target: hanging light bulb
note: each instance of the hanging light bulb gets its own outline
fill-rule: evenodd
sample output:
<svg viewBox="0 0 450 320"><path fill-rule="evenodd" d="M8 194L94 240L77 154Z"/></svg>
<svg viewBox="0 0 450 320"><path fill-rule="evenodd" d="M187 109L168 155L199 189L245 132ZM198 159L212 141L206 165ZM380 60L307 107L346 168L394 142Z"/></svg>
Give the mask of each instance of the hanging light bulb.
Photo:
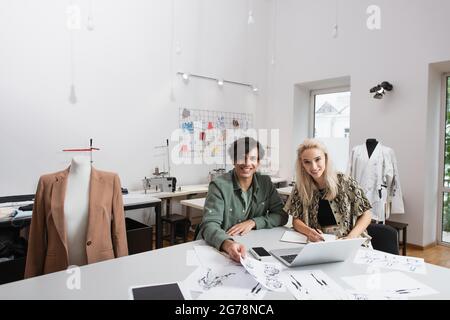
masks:
<svg viewBox="0 0 450 320"><path fill-rule="evenodd" d="M87 28L89 31L93 31L94 29L93 12L93 0L90 0L89 6L89 10L87 20Z"/></svg>
<svg viewBox="0 0 450 320"><path fill-rule="evenodd" d="M333 25L332 32L332 36L333 38L337 38L338 36L338 0L335 0L335 23Z"/></svg>
<svg viewBox="0 0 450 320"><path fill-rule="evenodd" d="M72 104L76 104L77 102L77 100L75 88L74 84L72 84L70 88L69 102Z"/></svg>
<svg viewBox="0 0 450 320"><path fill-rule="evenodd" d="M175 52L177 55L181 54L181 52L182 50L179 42L176 42L175 48Z"/></svg>
<svg viewBox="0 0 450 320"><path fill-rule="evenodd" d="M253 85L252 84L251 88L254 94L257 94L259 91L258 87Z"/></svg>
<svg viewBox="0 0 450 320"><path fill-rule="evenodd" d="M89 31L93 31L94 29L94 25L93 18L91 14L90 13L87 19L87 28Z"/></svg>
<svg viewBox="0 0 450 320"><path fill-rule="evenodd" d="M173 85L171 85L170 90L170 94L169 92L170 99L171 101L175 101L176 99L175 95L175 91Z"/></svg>
<svg viewBox="0 0 450 320"><path fill-rule="evenodd" d="M339 25L335 24L333 26L332 32L332 36L333 38L337 38L338 36L338 26Z"/></svg>
<svg viewBox="0 0 450 320"><path fill-rule="evenodd" d="M189 82L189 74L187 73L183 73L182 76L182 78L185 83Z"/></svg>
<svg viewBox="0 0 450 320"><path fill-rule="evenodd" d="M218 85L221 89L223 87L224 83L223 79L218 79L217 82Z"/></svg>
<svg viewBox="0 0 450 320"><path fill-rule="evenodd" d="M249 25L254 23L255 22L254 19L252 10L249 10L248 17L248 21L247 21Z"/></svg>

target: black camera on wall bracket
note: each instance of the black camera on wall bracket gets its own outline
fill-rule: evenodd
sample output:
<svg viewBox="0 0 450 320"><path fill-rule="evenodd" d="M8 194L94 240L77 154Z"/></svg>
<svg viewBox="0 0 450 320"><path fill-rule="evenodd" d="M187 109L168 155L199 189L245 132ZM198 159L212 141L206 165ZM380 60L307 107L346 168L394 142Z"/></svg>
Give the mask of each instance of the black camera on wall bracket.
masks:
<svg viewBox="0 0 450 320"><path fill-rule="evenodd" d="M393 85L386 81L381 82L383 83L376 85L378 86L373 87L370 89L370 93L375 93L375 96L374 94L373 98L378 99L382 99L386 91L390 91L393 89Z"/></svg>

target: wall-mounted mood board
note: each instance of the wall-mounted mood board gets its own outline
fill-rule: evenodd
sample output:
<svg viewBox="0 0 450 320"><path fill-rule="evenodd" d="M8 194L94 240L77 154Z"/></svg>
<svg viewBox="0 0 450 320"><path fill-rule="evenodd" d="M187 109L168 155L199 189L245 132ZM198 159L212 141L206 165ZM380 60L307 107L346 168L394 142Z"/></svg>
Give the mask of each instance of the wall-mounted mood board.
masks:
<svg viewBox="0 0 450 320"><path fill-rule="evenodd" d="M240 113L187 108L186 106L179 109L179 127L182 133L181 141L179 145L179 157L186 159L191 159L195 162L203 159L208 158L216 164L226 164L226 157L227 129L234 129L232 134L253 128L253 115L249 113Z"/></svg>

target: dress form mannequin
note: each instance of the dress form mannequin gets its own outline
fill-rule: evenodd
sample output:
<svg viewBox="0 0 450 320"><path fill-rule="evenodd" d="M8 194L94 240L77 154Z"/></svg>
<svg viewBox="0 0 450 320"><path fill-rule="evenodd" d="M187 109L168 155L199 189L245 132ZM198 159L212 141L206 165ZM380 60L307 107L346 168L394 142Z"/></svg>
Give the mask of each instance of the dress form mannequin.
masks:
<svg viewBox="0 0 450 320"><path fill-rule="evenodd" d="M374 150L378 143L378 141L377 140L373 138L370 138L366 140L366 145L368 153L369 159L372 154Z"/></svg>
<svg viewBox="0 0 450 320"><path fill-rule="evenodd" d="M69 260L69 265L74 265L81 266L87 264L86 245L86 236L88 221L89 199L91 168L90 158L85 156L77 156L72 159L68 178L64 204L64 215L67 233L67 240Z"/></svg>

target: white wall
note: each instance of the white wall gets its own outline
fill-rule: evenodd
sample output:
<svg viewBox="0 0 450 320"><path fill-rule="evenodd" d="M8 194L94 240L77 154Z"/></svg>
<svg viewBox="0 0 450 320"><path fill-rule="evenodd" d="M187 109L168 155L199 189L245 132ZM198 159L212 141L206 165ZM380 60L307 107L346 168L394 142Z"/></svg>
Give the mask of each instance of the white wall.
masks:
<svg viewBox="0 0 450 320"><path fill-rule="evenodd" d="M408 232L409 242L419 245L427 245L435 240L436 223L429 223L429 210L436 210L427 206L436 193L436 184L430 180L430 172L437 172L438 159L436 154L428 154L436 151L437 136L426 132L436 120L435 114L428 114L430 110L428 93L429 81L429 63L450 59L450 44L447 40L450 24L447 15L450 9L450 2L443 0L424 1L420 0L383 0L375 1L358 0L338 1L339 36L335 40L332 36L336 2L332 0L278 0L276 63L269 71L271 87L267 115L272 128L285 128L280 132L281 154L292 155L281 157L281 175L292 176L295 145L300 137L293 134L293 117L297 112L294 108L294 84L344 76L351 76L351 123L350 148L373 137L395 150L397 157L404 196L406 215L393 216L393 219L409 223ZM366 9L371 3L381 7L381 30L371 31L366 26ZM394 91L387 94L383 100L375 100L369 92L370 88L384 80L394 84ZM431 142L435 147L428 147Z"/></svg>
<svg viewBox="0 0 450 320"><path fill-rule="evenodd" d="M150 174L161 159L154 157L154 147L163 143L178 125L178 108L185 107L254 113L256 127L280 129L281 176L292 177L296 145L307 136L307 128L294 130L294 121L306 122L293 100L301 101L307 92L301 88L294 90L294 85L341 77L351 78L351 124L350 147L362 143L369 137L375 137L396 151L407 213L394 219L409 223L409 240L419 246L435 241L437 149L436 125L438 121L435 89L440 70L430 68L431 63L450 60L450 44L448 40L450 2L446 0L354 0L338 1L339 37L332 38L336 2L332 0L226 0L94 0L94 31L86 30L88 0L72 1L81 7L83 30L74 31L75 75L78 103L72 106L68 101L70 83L69 32L65 27L67 2L55 0L28 1L24 0L0 0L0 196L33 192L40 174L66 168L71 156L60 152L63 148L87 145L90 136L102 150L94 155L95 165L100 169L118 172L124 185L132 189L140 188L140 179ZM212 82L193 79L188 86L173 74L178 70L256 84L262 89L256 97L244 87L227 86L221 90ZM181 184L205 182L209 167L180 166L171 169ZM366 28L366 9L371 3L381 7L381 30L371 31ZM392 82L395 89L382 100L374 100L368 89L384 80ZM256 24L247 25L247 14L251 4ZM171 50L172 34L181 51L178 55ZM172 12L176 18L172 32ZM173 84L174 100L170 95Z"/></svg>
<svg viewBox="0 0 450 320"><path fill-rule="evenodd" d="M101 150L94 155L96 168L119 173L123 185L131 189L141 188L141 178L150 175L162 159L154 157L155 146L163 144L178 125L178 109L182 107L253 113L255 125L261 121L266 95L268 50L266 37L269 33L270 1L253 1L252 8L255 24L247 25L249 2L240 0L93 0L94 31L87 31L86 26L89 0L72 0L81 7L82 30L73 31L75 82L78 104L69 104L70 72L70 33L66 28L66 8L69 1L49 0L34 1L18 0L0 0L0 196L34 193L39 175L67 168L73 154L62 154L62 148L87 146L90 137ZM220 90L214 82L193 79L187 87L175 74L178 70L241 82L258 84L261 94L254 96L247 87L226 85ZM185 166L171 167L180 184L207 183L208 166ZM170 95L173 84L174 100ZM177 46L182 50L178 53L174 52ZM172 34L174 39L171 52Z"/></svg>

